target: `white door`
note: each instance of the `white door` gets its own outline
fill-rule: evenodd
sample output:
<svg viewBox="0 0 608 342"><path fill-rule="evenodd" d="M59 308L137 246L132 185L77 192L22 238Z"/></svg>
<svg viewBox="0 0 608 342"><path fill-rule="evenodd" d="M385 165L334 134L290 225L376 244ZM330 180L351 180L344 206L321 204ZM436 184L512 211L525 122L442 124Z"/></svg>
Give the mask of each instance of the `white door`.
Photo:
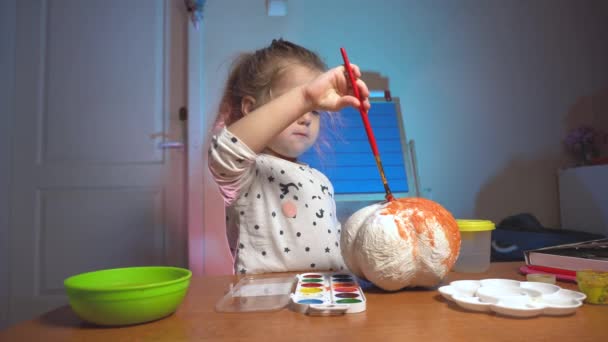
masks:
<svg viewBox="0 0 608 342"><path fill-rule="evenodd" d="M67 303L62 280L73 274L107 268L143 265L168 265L186 266L187 249L185 203L185 148L160 149L158 144L164 141L184 141L185 123L179 119L180 108L186 104L186 46L187 14L182 0L18 0L17 5L15 111L11 190L10 244L9 323L19 321Z"/></svg>

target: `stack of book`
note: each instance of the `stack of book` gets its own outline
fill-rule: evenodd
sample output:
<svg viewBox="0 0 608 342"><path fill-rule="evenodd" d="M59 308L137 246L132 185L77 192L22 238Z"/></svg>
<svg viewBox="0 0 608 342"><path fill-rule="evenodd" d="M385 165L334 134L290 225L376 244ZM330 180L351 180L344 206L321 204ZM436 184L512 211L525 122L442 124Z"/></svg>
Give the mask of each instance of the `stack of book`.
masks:
<svg viewBox="0 0 608 342"><path fill-rule="evenodd" d="M526 265L523 271L526 273L547 273L554 274L563 280L574 280L576 276L576 271L583 270L608 271L608 238L561 245L541 248L524 252L525 261Z"/></svg>

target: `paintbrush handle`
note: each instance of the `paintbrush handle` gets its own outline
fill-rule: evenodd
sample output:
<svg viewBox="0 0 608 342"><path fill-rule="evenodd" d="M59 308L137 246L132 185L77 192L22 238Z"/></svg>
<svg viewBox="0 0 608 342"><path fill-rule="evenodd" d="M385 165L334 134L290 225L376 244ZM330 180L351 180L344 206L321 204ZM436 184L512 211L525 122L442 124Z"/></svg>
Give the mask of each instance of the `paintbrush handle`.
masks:
<svg viewBox="0 0 608 342"><path fill-rule="evenodd" d="M365 110L363 104L359 89L356 84L356 80L354 76L352 68L349 61L348 57L344 48L340 48L341 53L344 61L344 65L348 75L355 96L360 102L359 111L363 121L365 130L374 156L378 156L379 154L375 138L369 121L368 114Z"/></svg>
<svg viewBox="0 0 608 342"><path fill-rule="evenodd" d="M355 96L360 102L359 111L364 124L364 126L376 163L378 169L383 183L386 195L385 198L389 201L394 199L391 192L384 172L376 142L369 120L367 111L364 108L363 101L352 70L348 57L344 48L340 48L346 70Z"/></svg>

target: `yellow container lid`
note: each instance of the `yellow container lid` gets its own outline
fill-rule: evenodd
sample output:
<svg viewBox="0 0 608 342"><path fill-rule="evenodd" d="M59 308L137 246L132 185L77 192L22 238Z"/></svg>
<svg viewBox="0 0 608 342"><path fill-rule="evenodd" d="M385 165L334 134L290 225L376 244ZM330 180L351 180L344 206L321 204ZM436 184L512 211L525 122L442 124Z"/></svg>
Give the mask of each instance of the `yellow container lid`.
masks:
<svg viewBox="0 0 608 342"><path fill-rule="evenodd" d="M488 231L495 229L495 225L492 221L486 220L468 220L460 219L456 220L460 231L465 232Z"/></svg>

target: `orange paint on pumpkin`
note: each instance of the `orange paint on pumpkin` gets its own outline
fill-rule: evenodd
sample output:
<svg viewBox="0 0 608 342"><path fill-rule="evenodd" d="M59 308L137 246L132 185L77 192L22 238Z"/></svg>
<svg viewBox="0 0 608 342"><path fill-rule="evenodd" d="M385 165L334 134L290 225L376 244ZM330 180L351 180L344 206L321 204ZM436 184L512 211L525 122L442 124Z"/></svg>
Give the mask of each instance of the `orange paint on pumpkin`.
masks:
<svg viewBox="0 0 608 342"><path fill-rule="evenodd" d="M408 240L408 231L414 230L417 235L426 235L430 242L431 246L435 247L435 232L426 224L426 220L434 218L443 229L450 249L449 257L443 262L450 267L454 264L459 252L460 246L460 232L456 221L448 211L436 202L422 198L401 198L389 202L381 214L394 216L400 237L405 240ZM413 254L417 256L417 244L414 244ZM427 217L423 215L419 215L420 213L431 214L431 216ZM410 214L406 215L407 209L411 210ZM405 226L405 222L410 223Z"/></svg>

